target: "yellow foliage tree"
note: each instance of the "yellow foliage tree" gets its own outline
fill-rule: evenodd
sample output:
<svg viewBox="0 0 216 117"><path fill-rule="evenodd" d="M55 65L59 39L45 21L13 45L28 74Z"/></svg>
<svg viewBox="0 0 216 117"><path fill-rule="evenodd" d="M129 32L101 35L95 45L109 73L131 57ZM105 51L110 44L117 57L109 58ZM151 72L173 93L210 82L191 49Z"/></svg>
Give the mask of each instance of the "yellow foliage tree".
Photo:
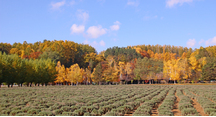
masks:
<svg viewBox="0 0 216 117"><path fill-rule="evenodd" d="M163 72L165 77L168 77L172 80L177 81L175 80L180 80L180 70L178 66L179 59L177 60L174 59L170 60L166 61L168 62L164 61L164 65Z"/></svg>
<svg viewBox="0 0 216 117"><path fill-rule="evenodd" d="M119 62L118 66L119 64L119 69L120 75L119 73L120 77L121 81L123 77L124 73L125 74L124 70L125 72L124 68L125 70L125 63L120 61Z"/></svg>
<svg viewBox="0 0 216 117"><path fill-rule="evenodd" d="M62 83L66 81L68 81L66 74L66 71L64 65L61 65L60 61L58 61L57 64L56 69L57 73L57 77L56 78L55 83Z"/></svg>
<svg viewBox="0 0 216 117"><path fill-rule="evenodd" d="M78 64L73 64L73 66L72 64L68 70L68 73L67 74L68 78L71 83L72 85L72 83L76 83L78 86L78 83L83 81L83 72L84 72L82 68L81 70Z"/></svg>

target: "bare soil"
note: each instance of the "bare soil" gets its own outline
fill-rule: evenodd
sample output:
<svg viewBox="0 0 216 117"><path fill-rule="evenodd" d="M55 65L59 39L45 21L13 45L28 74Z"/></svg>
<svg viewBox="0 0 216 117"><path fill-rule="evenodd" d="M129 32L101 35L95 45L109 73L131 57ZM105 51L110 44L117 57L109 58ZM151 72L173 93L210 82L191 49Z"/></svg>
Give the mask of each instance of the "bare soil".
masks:
<svg viewBox="0 0 216 117"><path fill-rule="evenodd" d="M197 111L201 116L207 116L209 115L205 114L203 108L201 106L195 99L191 98L192 102L193 100L192 104ZM184 92L182 93L185 95L186 95Z"/></svg>
<svg viewBox="0 0 216 117"><path fill-rule="evenodd" d="M172 111L175 117L176 116L182 116L181 113L181 112L178 108L179 103L180 99L177 95L177 92L175 92L176 102L175 100L174 106Z"/></svg>
<svg viewBox="0 0 216 117"><path fill-rule="evenodd" d="M154 106L152 110L151 111L151 116L158 116L158 111L157 110L159 106L160 106L162 102L157 106Z"/></svg>

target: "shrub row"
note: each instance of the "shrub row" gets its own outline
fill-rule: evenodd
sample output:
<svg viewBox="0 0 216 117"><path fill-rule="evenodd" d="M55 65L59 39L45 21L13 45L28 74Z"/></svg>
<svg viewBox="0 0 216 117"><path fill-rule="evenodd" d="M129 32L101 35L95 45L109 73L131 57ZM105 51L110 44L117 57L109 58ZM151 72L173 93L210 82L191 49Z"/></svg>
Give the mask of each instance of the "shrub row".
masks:
<svg viewBox="0 0 216 117"><path fill-rule="evenodd" d="M174 94L175 94L175 89L171 89L168 93L168 94L165 99L164 99L162 103L158 109L158 113L160 113L157 115L162 116L173 116L173 112L172 111L174 105L174 101L175 103L176 98Z"/></svg>
<svg viewBox="0 0 216 117"><path fill-rule="evenodd" d="M165 97L167 95L168 89L164 89L162 90L164 91L160 90L157 92L151 93L153 94L148 95L150 100L149 100L145 102L140 106L139 106L135 112L134 111L133 116L150 116L151 114L151 112L152 108L162 101Z"/></svg>
<svg viewBox="0 0 216 117"><path fill-rule="evenodd" d="M199 115L196 109L193 107L192 102L193 102L189 97L184 95L181 90L177 90L177 95L180 99L179 106L178 104L178 108L181 112L181 115L184 116L198 116Z"/></svg>

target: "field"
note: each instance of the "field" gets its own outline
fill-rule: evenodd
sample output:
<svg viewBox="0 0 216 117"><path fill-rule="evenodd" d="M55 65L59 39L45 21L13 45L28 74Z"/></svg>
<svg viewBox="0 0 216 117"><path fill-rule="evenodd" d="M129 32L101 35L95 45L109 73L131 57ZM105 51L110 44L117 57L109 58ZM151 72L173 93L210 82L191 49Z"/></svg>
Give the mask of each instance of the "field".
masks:
<svg viewBox="0 0 216 117"><path fill-rule="evenodd" d="M36 116L101 116L105 115L106 116L186 116L190 115L195 116L216 116L216 85L111 85L93 86L87 85L89 86L59 86L37 87L25 87L3 88L0 89L0 115L3 116Z"/></svg>

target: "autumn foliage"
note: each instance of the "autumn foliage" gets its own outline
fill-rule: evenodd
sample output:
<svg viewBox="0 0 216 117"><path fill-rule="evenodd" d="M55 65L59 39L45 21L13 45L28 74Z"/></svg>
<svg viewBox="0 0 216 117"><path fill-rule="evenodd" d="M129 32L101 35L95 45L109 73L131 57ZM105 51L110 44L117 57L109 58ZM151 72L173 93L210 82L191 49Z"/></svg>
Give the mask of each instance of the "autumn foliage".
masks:
<svg viewBox="0 0 216 117"><path fill-rule="evenodd" d="M0 59L0 83L6 82L8 84L16 83L21 84L25 82L32 84L46 84L49 82L57 84L71 85L86 84L101 84L130 83L159 83L163 80L167 82L171 80L175 82L188 80L189 81L210 80L215 79L214 75L214 71L207 69L210 68L214 69L214 65L213 62L216 56L216 46L212 46L204 48L200 46L200 49L192 50L192 48L181 47L166 45L162 46L158 45L142 45L123 47L122 48L118 47L109 48L105 51L101 51L98 55L94 48L88 45L78 44L72 41L55 41L44 40L43 42L35 42L34 44L25 42L21 43L15 43L12 45L5 43L0 43L1 58ZM211 74L210 78L208 74ZM24 75L24 77L20 76Z"/></svg>

